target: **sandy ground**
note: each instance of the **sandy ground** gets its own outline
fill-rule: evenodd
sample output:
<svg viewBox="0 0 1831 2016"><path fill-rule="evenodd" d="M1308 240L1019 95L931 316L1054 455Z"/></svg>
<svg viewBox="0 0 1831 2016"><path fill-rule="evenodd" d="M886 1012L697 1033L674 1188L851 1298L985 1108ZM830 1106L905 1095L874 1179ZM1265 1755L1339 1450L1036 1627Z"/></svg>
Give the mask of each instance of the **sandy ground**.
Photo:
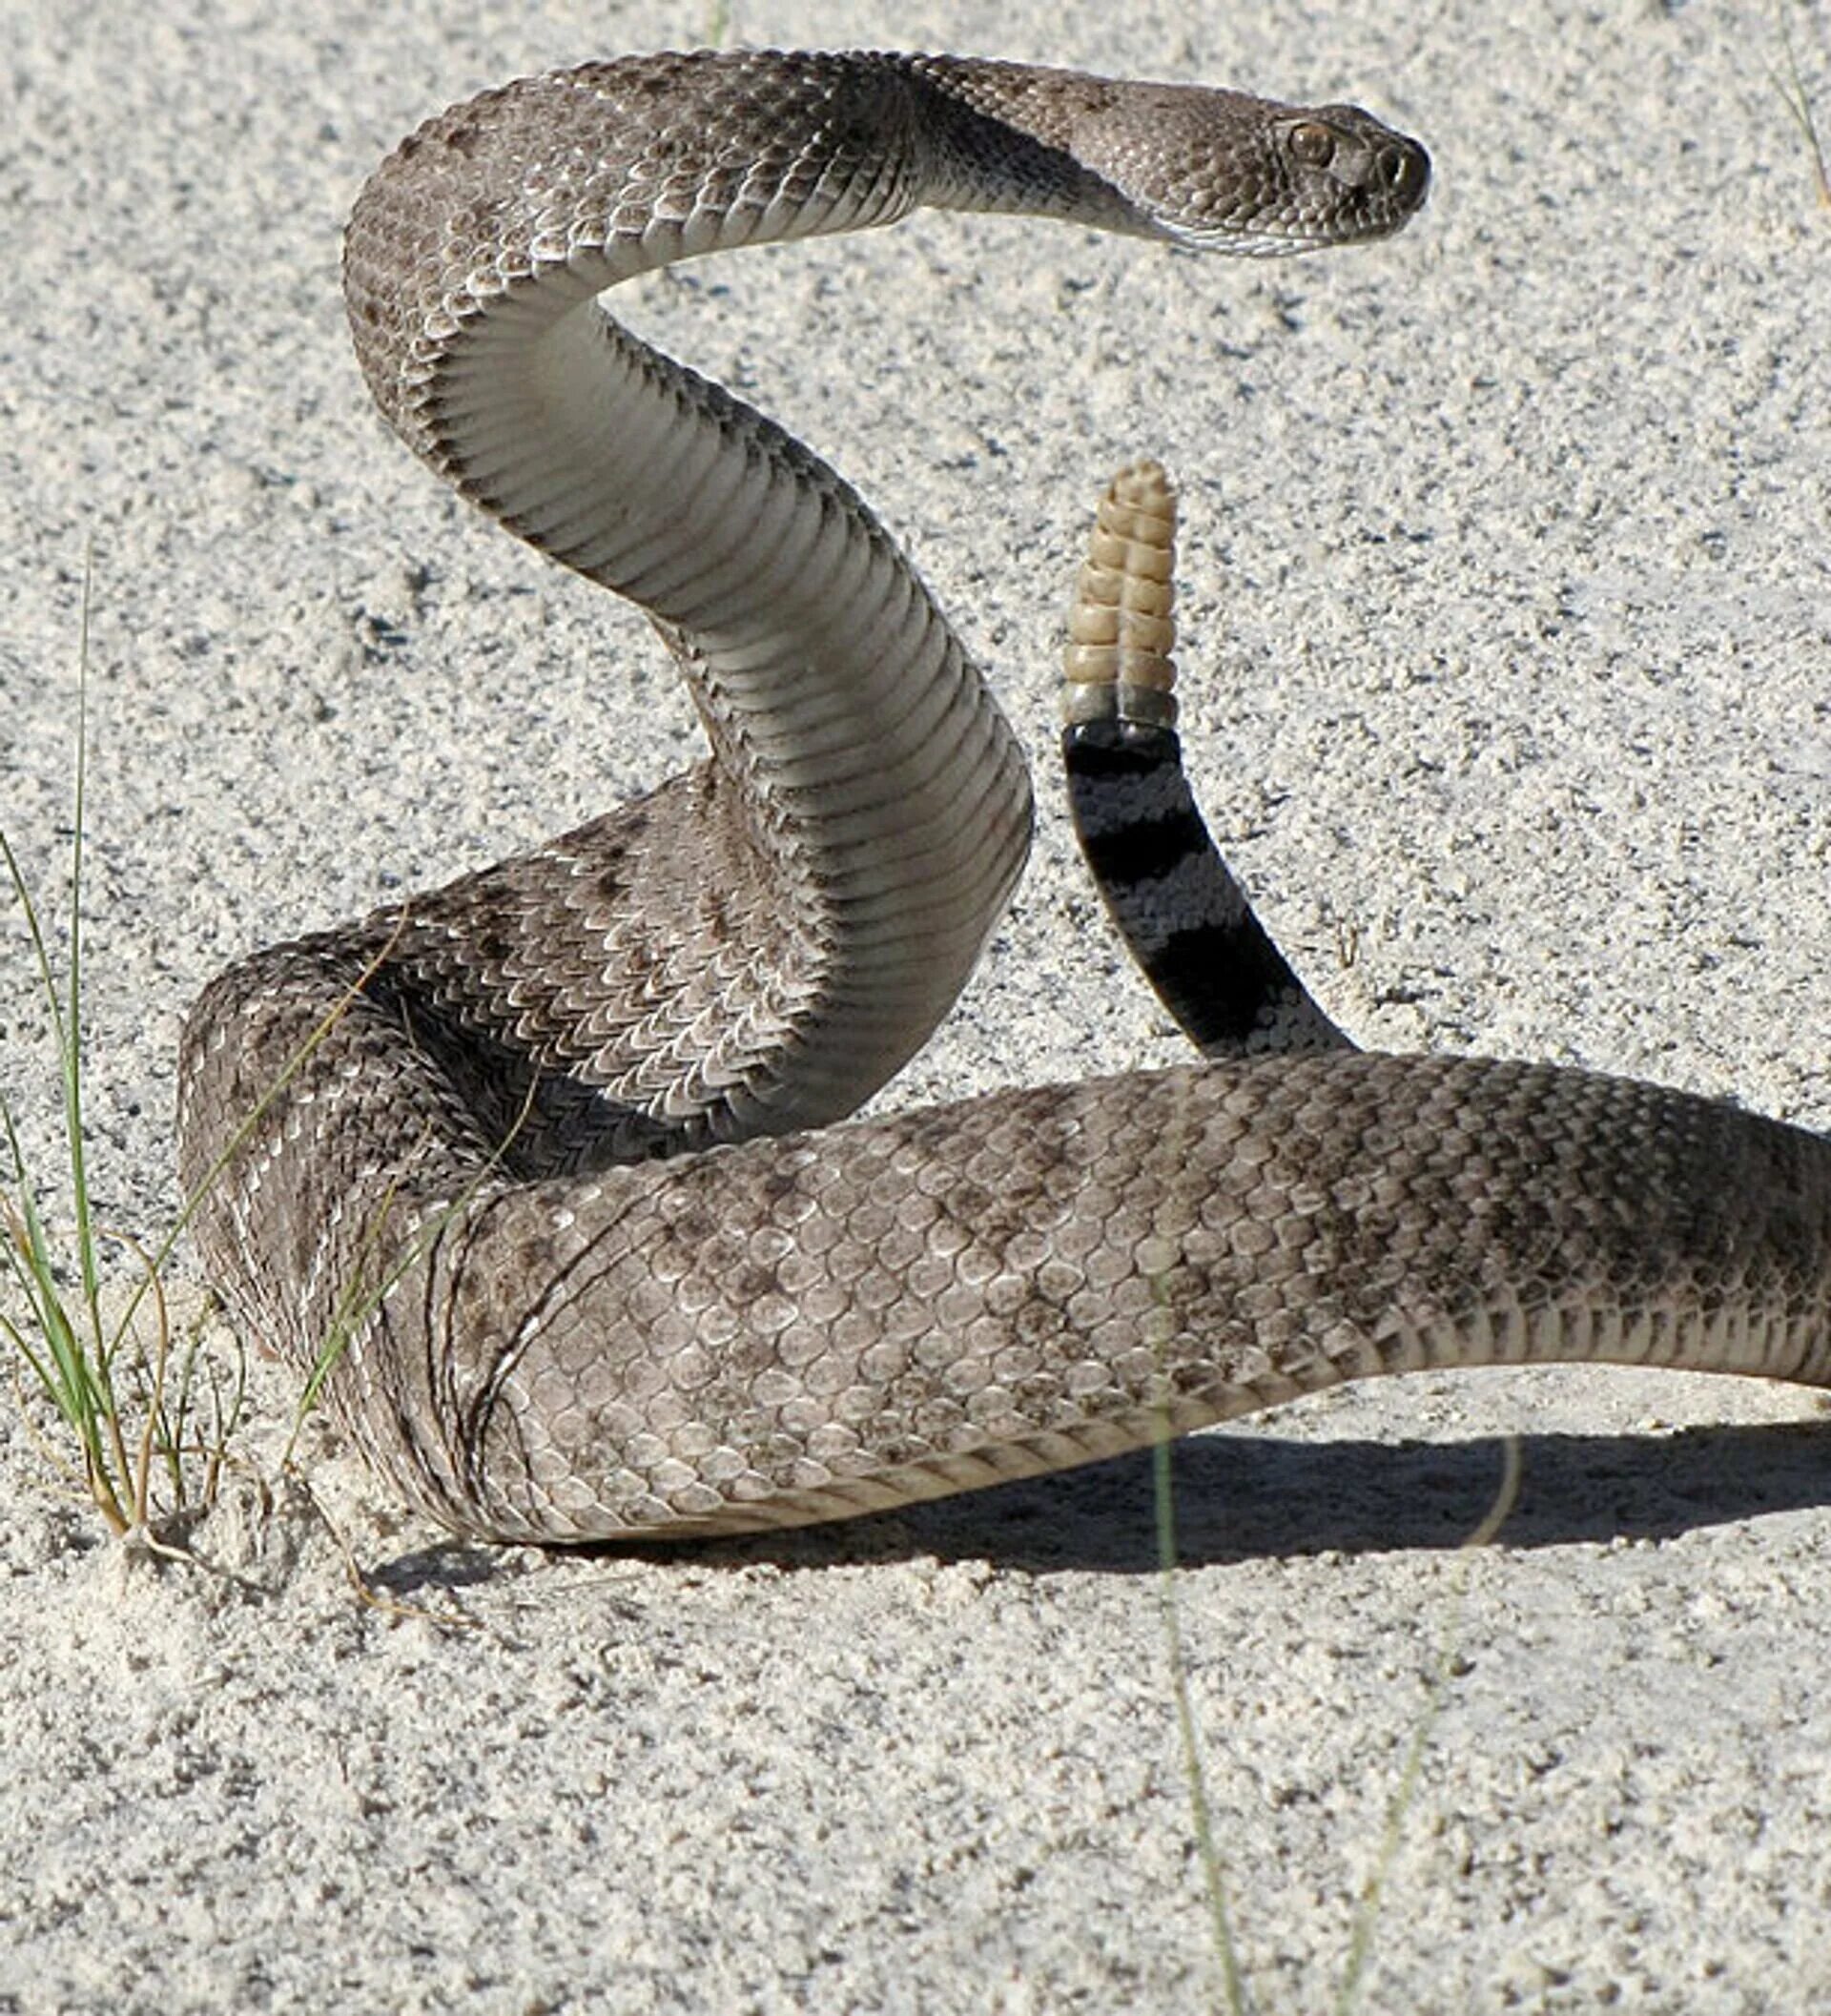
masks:
<svg viewBox="0 0 1831 2016"><path fill-rule="evenodd" d="M732 40L938 46L1367 103L1432 147L1437 192L1405 237L1341 259L1240 268L1053 228L931 216L874 238L711 263L644 287L637 326L771 408L861 484L922 566L1045 768L1052 748L1054 629L1093 492L1134 451L1164 454L1186 486L1188 735L1216 827L1337 1016L1370 1045L1536 1055L1667 1080L1831 1128L1830 222L1769 72L1781 55L1766 4L1463 0L1060 9L1032 0L895 10L735 0ZM220 1574L123 1558L0 1410L0 2009L1194 2010L1220 2000L1173 1717L1145 1467L1135 1463L804 1538L634 1559L456 1549L398 1512L321 1434L304 1438L312 1487L401 1616L355 1602L328 1528L275 1472L292 1389L258 1365L244 1465L196 1542ZM422 113L545 64L703 39L713 10L698 2L222 6L0 3L0 196L10 293L0 329L0 817L42 884L65 858L83 552L93 542L89 1015L96 1184L110 1224L153 1236L170 1220L172 1058L185 1003L235 952L498 856L680 767L694 735L643 625L467 514L381 432L350 362L336 287L339 225L363 175ZM1184 1644L1246 1974L1262 2010L1325 2007L1445 1631L1459 1648L1391 1880L1367 2006L1385 2009L1831 2010L1831 1427L1813 1394L1728 1381L1579 1371L1429 1378L1340 1394L1179 1451ZM1172 1059L1178 1046L1104 932L1048 792L1036 864L963 1008L891 1095L896 1101ZM56 1113L15 914L0 918L4 1089L43 1152ZM1524 1496L1497 1548L1453 1552L1489 1505L1505 1430L1522 1436ZM1831 118L1831 9L1794 7L1801 56Z"/></svg>

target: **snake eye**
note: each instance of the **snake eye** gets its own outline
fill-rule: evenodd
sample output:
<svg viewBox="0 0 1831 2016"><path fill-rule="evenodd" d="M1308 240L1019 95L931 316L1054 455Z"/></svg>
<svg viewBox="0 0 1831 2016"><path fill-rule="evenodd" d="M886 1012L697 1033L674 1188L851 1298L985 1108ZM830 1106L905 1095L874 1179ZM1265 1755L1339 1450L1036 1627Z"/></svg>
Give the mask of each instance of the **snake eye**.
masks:
<svg viewBox="0 0 1831 2016"><path fill-rule="evenodd" d="M1306 122L1292 129L1289 135L1290 150L1297 160L1305 165L1315 168L1326 167L1333 157L1336 146L1335 136L1328 127L1314 122Z"/></svg>

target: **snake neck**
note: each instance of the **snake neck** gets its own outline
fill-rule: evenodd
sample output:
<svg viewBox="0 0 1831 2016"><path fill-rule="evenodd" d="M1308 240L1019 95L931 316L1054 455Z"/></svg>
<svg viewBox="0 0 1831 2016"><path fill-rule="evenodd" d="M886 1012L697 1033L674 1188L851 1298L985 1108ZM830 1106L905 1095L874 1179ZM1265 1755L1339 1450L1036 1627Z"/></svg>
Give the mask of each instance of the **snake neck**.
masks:
<svg viewBox="0 0 1831 2016"><path fill-rule="evenodd" d="M788 1019L760 1018L743 990L711 1002L727 1027L755 1028L751 1060L719 1100L718 1135L819 1123L851 1110L917 1049L957 997L1023 866L1032 814L1027 774L1008 728L924 587L853 491L771 422L611 323L593 298L631 275L723 249L889 224L921 204L1052 216L1233 252L1302 249L1396 230L1422 199L1430 173L1423 151L1350 106L1308 113L1230 93L948 57L710 53L628 59L523 81L430 120L378 172L355 207L346 241L345 288L357 354L382 412L412 447L522 538L649 611L676 651L729 787L708 803L739 863L730 935L707 933L681 994L704 1022L707 974L792 970L797 1005ZM669 1113L697 1106L684 1080L653 1095ZM767 953L745 936L745 914L771 916Z"/></svg>
<svg viewBox="0 0 1831 2016"><path fill-rule="evenodd" d="M724 1138L822 1122L854 1109L917 1049L957 998L1022 868L1032 821L1028 772L1009 728L921 582L851 487L763 415L632 337L595 306L595 295L630 275L722 246L890 222L916 200L916 168L875 138L880 170L861 176L843 137L821 130L818 79L766 134L707 118L658 133L637 79L608 66L476 101L423 129L378 176L353 215L345 260L352 323L366 374L395 429L474 501L536 547L647 609L673 651L713 745L720 788L701 807L736 878L696 970L676 957L682 1000L706 1017L705 967L738 976L793 970L793 999L780 1015L733 998L722 1019L752 1031L751 1051L715 1089L669 1083L649 1095L673 1117L715 1112L710 1131ZM537 118L561 178L541 180L520 168L520 135ZM753 164L741 186L718 167L727 155ZM568 125L572 146L554 144L554 121Z"/></svg>

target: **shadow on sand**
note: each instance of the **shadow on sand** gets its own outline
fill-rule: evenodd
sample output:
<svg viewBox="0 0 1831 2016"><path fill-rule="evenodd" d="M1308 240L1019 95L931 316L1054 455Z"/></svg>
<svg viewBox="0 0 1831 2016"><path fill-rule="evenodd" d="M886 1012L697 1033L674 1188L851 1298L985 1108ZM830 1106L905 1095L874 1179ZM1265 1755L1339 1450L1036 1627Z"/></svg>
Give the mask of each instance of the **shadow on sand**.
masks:
<svg viewBox="0 0 1831 2016"><path fill-rule="evenodd" d="M1185 1566L1212 1566L1270 1557L1455 1549L1488 1512L1503 1471L1500 1437L1437 1442L1300 1441L1223 1429L1179 1442L1173 1451L1179 1560ZM1772 1512L1831 1505L1831 1419L1824 1422L1689 1428L1667 1435L1522 1433L1520 1497L1496 1544L1515 1549L1660 1538ZM836 1525L757 1538L692 1544L690 1556L702 1565L768 1561L793 1571L927 1555L946 1561L980 1560L1035 1573L1151 1574L1158 1567L1151 1458L1147 1453ZM399 1595L493 1580L501 1551L449 1545L403 1554L374 1574L375 1586ZM683 1546L604 1549L607 1553L683 1560Z"/></svg>

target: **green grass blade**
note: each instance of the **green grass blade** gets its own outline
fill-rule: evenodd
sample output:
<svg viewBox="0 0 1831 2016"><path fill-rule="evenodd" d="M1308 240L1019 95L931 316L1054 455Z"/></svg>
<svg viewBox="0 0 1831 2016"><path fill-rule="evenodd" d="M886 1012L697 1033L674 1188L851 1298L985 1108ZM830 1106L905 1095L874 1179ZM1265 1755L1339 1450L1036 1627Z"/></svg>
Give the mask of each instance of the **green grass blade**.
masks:
<svg viewBox="0 0 1831 2016"><path fill-rule="evenodd" d="M381 1306L400 1281L439 1243L451 1221L474 1200L525 1127L533 1108L539 1081L531 1081L521 1108L505 1135L450 1203L439 1209L416 1232L378 1283L364 1287L361 1270L366 1260L378 1247L396 1199L396 1185L389 1185L365 1230L350 1280L346 1283L302 1392L283 1459L290 1461L298 1433L339 1360L349 1347L361 1324Z"/></svg>
<svg viewBox="0 0 1831 2016"><path fill-rule="evenodd" d="M1523 1463L1517 1438L1510 1435L1503 1440L1503 1474L1493 1501L1478 1527L1458 1545L1463 1562L1423 1707L1413 1726L1399 1781L1388 1805L1378 1856L1357 1903L1343 1983L1332 2007L1334 2016L1349 2016L1364 1981L1385 1890L1400 1843L1404 1822L1422 1782L1423 1761L1452 1681L1468 1590L1468 1555L1492 1542L1516 1505Z"/></svg>
<svg viewBox="0 0 1831 2016"><path fill-rule="evenodd" d="M51 1405L77 1439L92 1497L113 1529L124 1533L134 1524L130 1458L121 1428L112 1370L114 1343L102 1319L96 1231L87 1168L82 1039L82 895L87 787L88 673L92 566L86 553L81 607L66 979L60 983L38 909L10 839L0 831L0 865L21 909L52 1038L61 1085L79 1303L74 1316L61 1286L53 1244L12 1111L0 1100L0 1127L7 1152L10 1195L0 1189L10 1275L26 1302L40 1344L35 1349L19 1325L7 1318L4 1328Z"/></svg>
<svg viewBox="0 0 1831 2016"><path fill-rule="evenodd" d="M1164 1407L1162 1430L1153 1449L1153 1477L1162 1606L1175 1710L1197 1848L1207 1897L1212 1938L1221 1967L1229 2016L1249 2016L1251 2007L1232 1931L1224 1877L1217 1844L1203 1757L1191 1698L1176 1592L1179 1558L1175 1518L1171 1428L1167 1402Z"/></svg>
<svg viewBox="0 0 1831 2016"><path fill-rule="evenodd" d="M1831 165L1794 43L1786 0L1777 0L1776 15L1784 60L1784 76L1769 68L1769 77L1805 144L1812 169L1819 206L1831 209Z"/></svg>
<svg viewBox="0 0 1831 2016"><path fill-rule="evenodd" d="M99 1282L87 1167L83 1097L82 979L82 901L87 793L88 689L92 554L86 550L79 625L72 830L67 938L67 1006L58 1028L77 1251L84 1295L98 1358L104 1357L99 1305Z"/></svg>
<svg viewBox="0 0 1831 2016"><path fill-rule="evenodd" d="M67 1422L88 1441L97 1409L97 1389L74 1328L69 1319L57 1283L54 1255L10 1106L0 1098L0 1117L12 1167L13 1195L6 1200L9 1265L44 1338L46 1362L31 1361L48 1393Z"/></svg>
<svg viewBox="0 0 1831 2016"><path fill-rule="evenodd" d="M408 910L402 906L386 939L297 1047L236 1129L192 1190L182 1199L177 1215L151 1254L140 1282L128 1300L120 1324L123 1330L135 1319L152 1283L161 1278L177 1243L193 1222L231 1162L277 1100L280 1098L364 991L368 983L394 950L408 923Z"/></svg>

